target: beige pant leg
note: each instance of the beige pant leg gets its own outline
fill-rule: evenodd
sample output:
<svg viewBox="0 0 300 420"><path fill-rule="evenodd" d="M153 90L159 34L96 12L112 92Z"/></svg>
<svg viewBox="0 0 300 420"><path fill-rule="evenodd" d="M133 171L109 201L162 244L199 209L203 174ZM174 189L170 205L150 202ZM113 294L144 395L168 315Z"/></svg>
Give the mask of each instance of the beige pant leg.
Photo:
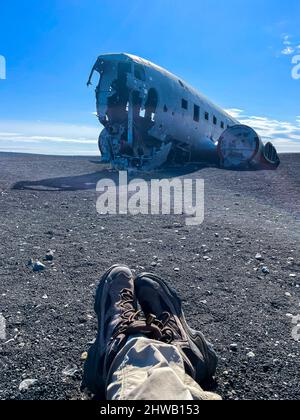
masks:
<svg viewBox="0 0 300 420"><path fill-rule="evenodd" d="M160 401L167 400L175 401L186 400L220 400L221 398L215 394L204 392L198 384L190 377L185 373L184 364L181 354L175 346L169 345L142 337L135 337L129 339L124 347L114 361L110 371L107 389L107 400L156 400Z"/></svg>

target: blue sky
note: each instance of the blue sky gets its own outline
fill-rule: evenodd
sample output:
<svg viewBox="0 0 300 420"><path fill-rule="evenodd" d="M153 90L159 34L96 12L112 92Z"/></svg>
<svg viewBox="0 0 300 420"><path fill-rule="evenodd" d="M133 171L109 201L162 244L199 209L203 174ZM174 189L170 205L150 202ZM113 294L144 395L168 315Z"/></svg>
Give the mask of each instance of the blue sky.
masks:
<svg viewBox="0 0 300 420"><path fill-rule="evenodd" d="M90 70L98 55L105 52L129 52L146 58L166 68L182 77L219 105L237 115L241 121L251 124L266 138L272 138L280 151L300 151L300 81L292 78L292 60L300 51L300 4L299 0L215 0L105 0L13 0L1 3L0 16L0 56L5 57L7 65L7 80L0 80L0 150L9 151L68 154L97 154L97 138L100 128L94 114L95 108L94 89L85 87Z"/></svg>

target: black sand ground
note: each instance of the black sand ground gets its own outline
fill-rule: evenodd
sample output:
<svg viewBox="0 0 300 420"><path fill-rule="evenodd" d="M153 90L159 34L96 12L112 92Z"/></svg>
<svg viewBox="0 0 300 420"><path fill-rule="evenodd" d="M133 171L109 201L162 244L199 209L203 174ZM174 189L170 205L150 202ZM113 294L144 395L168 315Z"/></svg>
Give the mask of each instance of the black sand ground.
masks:
<svg viewBox="0 0 300 420"><path fill-rule="evenodd" d="M95 183L107 174L105 168L88 158L71 158L5 154L0 154L0 310L7 322L7 338L0 342L0 399L84 399L79 390L82 366L81 355L88 347L96 332L96 321L92 309L94 292L101 273L115 262L128 263L135 271L151 270L168 279L178 290L183 299L187 317L193 327L203 330L216 347L220 357L216 389L224 399L300 399L300 343L293 340L292 331L298 333L289 315L300 315L299 207L300 189L300 155L283 155L281 168L275 172L231 172L206 167L186 176L204 178L206 183L206 207L204 224L198 227L186 227L184 216L99 216L96 211ZM49 248L55 250L54 262L46 263L47 269L37 275L26 265L30 258L42 260ZM19 392L19 386L23 379L37 379L37 383L25 393ZM64 368L75 365L78 371L72 378L63 374ZM265 276L260 269L266 265L271 273ZM260 262L255 259L256 253L261 253L265 261ZM159 173L160 177L176 175L173 173Z"/></svg>

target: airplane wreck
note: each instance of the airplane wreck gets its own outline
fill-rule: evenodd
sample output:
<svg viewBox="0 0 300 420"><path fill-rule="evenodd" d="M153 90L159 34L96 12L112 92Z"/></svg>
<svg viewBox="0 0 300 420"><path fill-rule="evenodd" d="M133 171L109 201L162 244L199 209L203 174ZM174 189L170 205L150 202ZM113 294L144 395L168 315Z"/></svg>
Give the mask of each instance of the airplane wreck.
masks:
<svg viewBox="0 0 300 420"><path fill-rule="evenodd" d="M95 71L101 75L96 90L97 114L100 122L104 128L99 137L99 148L103 162L111 163L112 167L118 170L140 169L145 171L157 169L165 165L182 165L192 162L206 163L228 169L276 169L281 162L274 146L270 143L264 144L259 135L250 127L241 124L220 108L216 106L195 89L168 71L144 59L128 54L105 54L98 58L91 72L88 83L90 85Z"/></svg>

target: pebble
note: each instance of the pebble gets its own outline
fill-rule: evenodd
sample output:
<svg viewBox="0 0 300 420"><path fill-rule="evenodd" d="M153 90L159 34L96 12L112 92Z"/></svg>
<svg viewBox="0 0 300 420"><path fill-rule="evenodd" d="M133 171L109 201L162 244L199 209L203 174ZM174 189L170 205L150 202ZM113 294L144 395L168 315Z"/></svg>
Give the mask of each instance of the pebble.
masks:
<svg viewBox="0 0 300 420"><path fill-rule="evenodd" d="M69 377L74 377L78 371L78 370L77 366L73 365L71 366L67 366L62 372L63 375Z"/></svg>
<svg viewBox="0 0 300 420"><path fill-rule="evenodd" d="M20 385L19 386L19 391L21 392L25 392L31 387L35 385L38 381L35 379L27 379L23 381L22 381Z"/></svg>
<svg viewBox="0 0 300 420"><path fill-rule="evenodd" d="M262 268L262 273L266 275L270 274L270 272L269 268L265 266L265 267Z"/></svg>
<svg viewBox="0 0 300 420"><path fill-rule="evenodd" d="M230 345L230 350L234 352L237 352L238 348L238 345L235 343L234 343Z"/></svg>
<svg viewBox="0 0 300 420"><path fill-rule="evenodd" d="M247 357L251 359L251 358L255 358L255 353L253 352L249 352L247 355Z"/></svg>
<svg viewBox="0 0 300 420"><path fill-rule="evenodd" d="M2 314L0 312L0 340L6 340L6 320Z"/></svg>
<svg viewBox="0 0 300 420"><path fill-rule="evenodd" d="M38 260L37 262L33 264L33 271L35 272L39 272L45 270L46 266L40 262Z"/></svg>
<svg viewBox="0 0 300 420"><path fill-rule="evenodd" d="M88 353L87 352L83 352L81 356L81 360L84 361L86 361L88 357Z"/></svg>
<svg viewBox="0 0 300 420"><path fill-rule="evenodd" d="M264 257L262 255L258 253L257 255L256 253L255 259L259 261L263 261L264 259Z"/></svg>
<svg viewBox="0 0 300 420"><path fill-rule="evenodd" d="M53 250L49 250L46 255L45 258L46 261L53 261L54 259L54 252Z"/></svg>

